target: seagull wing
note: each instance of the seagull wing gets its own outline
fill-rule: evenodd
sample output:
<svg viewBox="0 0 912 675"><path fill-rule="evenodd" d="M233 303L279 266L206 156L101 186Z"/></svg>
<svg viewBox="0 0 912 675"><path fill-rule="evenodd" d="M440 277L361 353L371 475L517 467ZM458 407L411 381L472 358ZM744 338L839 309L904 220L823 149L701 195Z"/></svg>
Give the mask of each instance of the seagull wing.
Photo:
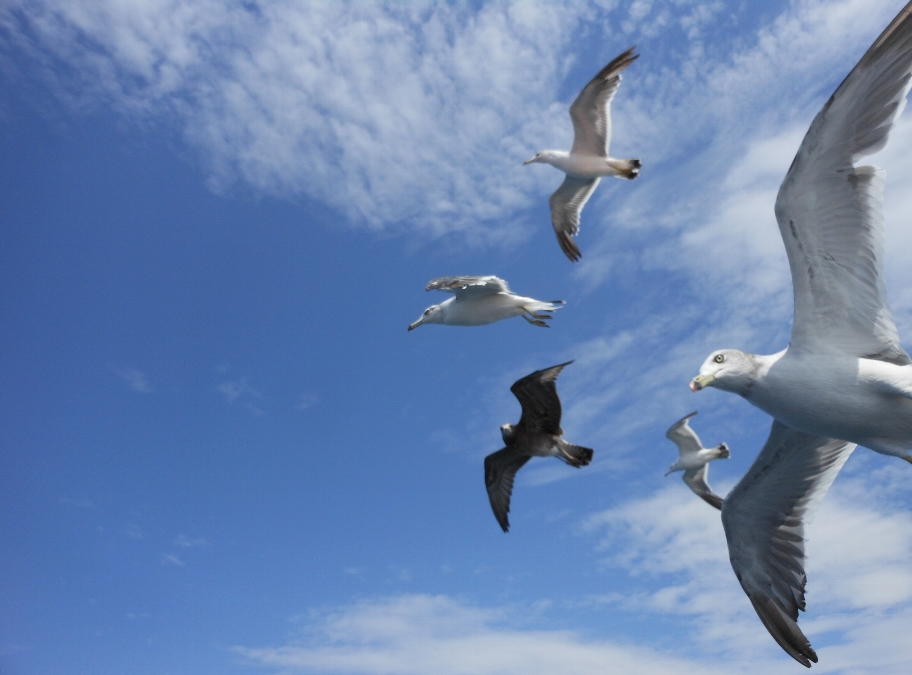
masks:
<svg viewBox="0 0 912 675"><path fill-rule="evenodd" d="M839 471L855 447L853 443L802 433L774 421L768 440L750 469L723 501L722 520L734 572L764 625L780 646L797 661L808 667L817 657L809 642L797 625L798 611L805 609L804 528L811 521L816 510Z"/></svg>
<svg viewBox="0 0 912 675"><path fill-rule="evenodd" d="M599 178L579 178L568 174L562 184L552 195L549 200L551 211L552 223L560 246L570 260L576 262L582 256L573 238L579 231L580 213L601 179Z"/></svg>
<svg viewBox="0 0 912 675"><path fill-rule="evenodd" d="M666 437L671 440L677 445L680 456L697 453L702 449L702 444L699 438L689 425L689 420L697 414L696 411L684 417L670 427L666 433Z"/></svg>
<svg viewBox="0 0 912 675"><path fill-rule="evenodd" d="M447 276L434 279L426 287L426 291L439 290L455 294L458 300L497 293L511 293L510 289L505 281L495 276Z"/></svg>
<svg viewBox="0 0 912 675"><path fill-rule="evenodd" d="M485 482L490 502L494 515L504 532L509 530L508 516L512 491L516 472L529 460L530 456L521 454L514 449L506 447L485 457Z"/></svg>
<svg viewBox="0 0 912 675"><path fill-rule="evenodd" d="M855 160L883 149L893 122L904 107L912 70L912 3L908 4L874 43L814 119L781 186L776 203L776 215L789 260L794 289L795 312L791 345L796 350L838 349L858 357L876 358L904 366L912 362L901 346L887 298L883 270L883 172L871 166L853 167Z"/></svg>
<svg viewBox="0 0 912 675"><path fill-rule="evenodd" d="M713 492L707 482L709 463L705 463L701 468L686 470L683 475L683 480L688 487L697 495L709 504L717 509L722 509L723 498Z"/></svg>
<svg viewBox="0 0 912 675"><path fill-rule="evenodd" d="M518 426L528 433L544 433L558 435L562 435L560 424L562 411L559 397L556 388L556 378L564 367L573 362L571 361L556 366L536 371L517 381L511 386L511 391L521 403L522 413Z"/></svg>
<svg viewBox="0 0 912 675"><path fill-rule="evenodd" d="M607 157L611 134L610 104L620 84L622 78L620 73L639 57L633 53L636 47L632 47L620 55L602 69L583 89L569 109L574 129L574 142L570 153Z"/></svg>

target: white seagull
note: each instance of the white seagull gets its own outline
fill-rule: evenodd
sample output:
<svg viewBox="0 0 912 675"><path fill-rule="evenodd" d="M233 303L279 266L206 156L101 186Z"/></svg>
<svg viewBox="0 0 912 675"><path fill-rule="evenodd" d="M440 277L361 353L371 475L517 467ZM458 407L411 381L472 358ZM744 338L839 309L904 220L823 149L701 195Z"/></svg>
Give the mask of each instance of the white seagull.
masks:
<svg viewBox="0 0 912 675"><path fill-rule="evenodd" d="M694 493L709 504L717 509L721 509L724 500L712 491L708 483L708 467L710 460L730 458L730 451L727 444L723 443L712 448L704 448L699 438L689 425L689 420L699 413L694 412L684 417L669 428L665 436L677 445L679 452L679 457L670 467L665 476L677 471L683 471L683 481Z"/></svg>
<svg viewBox="0 0 912 675"><path fill-rule="evenodd" d="M552 318L550 313L558 309L564 304L564 300L540 301L512 293L504 280L494 276L468 276L458 277L450 276L433 279L426 287L426 291L439 290L453 293L455 297L427 308L419 319L408 326L409 332L423 324L440 324L464 326L483 325L520 315L531 324L542 327L550 327L544 321Z"/></svg>
<svg viewBox="0 0 912 675"><path fill-rule="evenodd" d="M583 89L569 109L574 129L574 141L570 152L558 150L543 150L523 164L548 163L567 174L563 183L550 197L552 223L560 246L570 260L577 261L582 256L573 238L579 231L580 213L603 176L615 176L632 180L638 176L641 166L640 159L616 159L608 155L611 132L610 104L621 82L621 72L639 57L632 47L620 55L602 69Z"/></svg>
<svg viewBox="0 0 912 675"><path fill-rule="evenodd" d="M887 299L883 271L883 170L853 163L885 147L893 122L904 106L912 75L912 5L911 1L873 44L814 119L779 190L775 211L789 261L794 289L794 318L790 345L778 354L763 356L725 349L711 354L690 386L695 391L710 386L736 393L775 418L769 440L751 469L722 504L722 515L733 569L765 626L783 649L806 667L818 657L796 624L799 609L804 609L803 527L813 504L821 500L855 444L912 461L912 361L902 347Z"/></svg>

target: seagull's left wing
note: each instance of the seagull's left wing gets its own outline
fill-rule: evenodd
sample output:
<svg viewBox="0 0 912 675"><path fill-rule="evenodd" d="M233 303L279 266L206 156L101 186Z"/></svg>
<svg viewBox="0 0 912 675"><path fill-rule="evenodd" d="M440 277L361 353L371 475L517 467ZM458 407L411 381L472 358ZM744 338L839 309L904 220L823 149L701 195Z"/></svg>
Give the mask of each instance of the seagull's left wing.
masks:
<svg viewBox="0 0 912 675"><path fill-rule="evenodd" d="M556 366L536 371L515 382L511 387L511 391L521 403L522 413L519 425L531 433L544 433L558 435L563 434L560 425L562 411L561 404L556 388L556 379L564 367L573 362L571 361Z"/></svg>
<svg viewBox="0 0 912 675"><path fill-rule="evenodd" d="M507 283L503 280L495 276L447 276L434 279L426 287L426 291L439 290L453 293L459 298L465 298L496 293L510 293Z"/></svg>
<svg viewBox="0 0 912 675"><path fill-rule="evenodd" d="M698 414L696 411L684 417L670 427L666 433L666 438L673 441L678 448L680 455L693 454L699 452L702 448L702 444L699 438L689 425L689 420Z"/></svg>
<svg viewBox="0 0 912 675"><path fill-rule="evenodd" d="M580 213L601 179L599 178L579 178L568 174L562 184L552 195L549 202L551 211L552 222L559 244L567 257L574 262L579 260L581 254L573 238L579 231Z"/></svg>
<svg viewBox="0 0 912 675"><path fill-rule="evenodd" d="M487 456L484 463L485 471L485 483L493 513L504 532L508 532L509 528L508 516L515 475L520 468L529 461L530 456L522 454L511 448L507 447Z"/></svg>
<svg viewBox="0 0 912 675"><path fill-rule="evenodd" d="M692 469L684 471L683 476L683 480L688 487L698 496L709 504L717 509L721 509L723 501L722 497L713 492L708 483L708 470L709 462L698 469Z"/></svg>
<svg viewBox="0 0 912 675"><path fill-rule="evenodd" d="M722 503L722 519L733 570L762 622L779 645L798 662L809 667L818 657L797 624L798 610L805 610L804 528L812 519L816 510L839 471L856 446L852 443L803 433L774 421L768 440L752 466Z"/></svg>
<svg viewBox="0 0 912 675"><path fill-rule="evenodd" d="M570 114L574 129L574 142L570 153L604 157L608 155L611 131L610 104L621 82L621 72L640 56L633 54L636 47L632 47L617 57L603 68L584 88L570 107Z"/></svg>
<svg viewBox="0 0 912 675"><path fill-rule="evenodd" d="M907 5L874 43L814 119L778 192L776 215L789 260L794 289L795 310L791 349L817 351L834 349L859 357L875 358L906 366L912 362L902 347L887 299L883 271L883 172L871 166L854 167L855 160L883 149L893 122L904 107L912 70L912 2Z"/></svg>

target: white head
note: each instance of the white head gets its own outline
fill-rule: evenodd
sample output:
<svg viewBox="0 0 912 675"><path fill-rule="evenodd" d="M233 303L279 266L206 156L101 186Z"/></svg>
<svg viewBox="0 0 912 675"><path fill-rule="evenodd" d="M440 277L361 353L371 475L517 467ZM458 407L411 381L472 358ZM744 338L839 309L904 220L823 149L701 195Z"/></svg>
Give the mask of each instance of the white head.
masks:
<svg viewBox="0 0 912 675"><path fill-rule="evenodd" d="M532 163L542 163L551 164L556 157L559 151L549 150L544 150L537 153L531 158L525 161L524 166Z"/></svg>
<svg viewBox="0 0 912 675"><path fill-rule="evenodd" d="M423 324L436 323L443 323L443 316L442 305L432 305L426 309L418 320L409 325L408 332Z"/></svg>
<svg viewBox="0 0 912 675"><path fill-rule="evenodd" d="M760 357L737 350L726 349L717 351L711 354L701 367L699 375L692 380L690 384L691 391L696 392L708 386L735 393L744 396L748 395L753 384L757 381L762 363Z"/></svg>

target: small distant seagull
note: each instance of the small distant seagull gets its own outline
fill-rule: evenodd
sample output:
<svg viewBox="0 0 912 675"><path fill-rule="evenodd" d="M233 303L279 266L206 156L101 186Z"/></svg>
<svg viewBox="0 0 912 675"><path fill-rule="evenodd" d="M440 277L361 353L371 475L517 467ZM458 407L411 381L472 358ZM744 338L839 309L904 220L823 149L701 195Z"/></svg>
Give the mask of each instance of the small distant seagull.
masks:
<svg viewBox="0 0 912 675"><path fill-rule="evenodd" d="M506 447L486 457L485 462L485 482L494 515L505 533L509 528L508 515L515 474L533 456L553 456L576 468L589 464L593 456L593 450L571 444L562 438L563 431L560 427L562 410L556 387L556 379L561 370L571 362L536 371L514 383L510 389L522 406L522 416L517 425L505 424L501 426L501 433Z"/></svg>
<svg viewBox="0 0 912 675"><path fill-rule="evenodd" d="M505 281L495 276L466 276L460 277L448 276L432 280L426 287L426 291L439 290L453 293L455 297L427 308L421 317L408 327L409 332L423 324L440 324L464 326L483 325L520 315L534 326L549 327L544 321L552 318L550 313L564 305L563 299L545 302L517 295L511 292Z"/></svg>
<svg viewBox="0 0 912 675"><path fill-rule="evenodd" d="M555 150L543 150L523 164L548 163L566 173L565 181L550 198L552 223L562 250L572 262L579 261L581 254L573 238L579 231L580 213L603 176L615 176L632 180L638 176L641 166L640 159L615 159L608 155L611 132L610 105L622 79L621 74L639 55L634 54L635 47L631 47L608 64L586 85L570 108L570 114L574 129L574 142L570 152Z"/></svg>
<svg viewBox="0 0 912 675"><path fill-rule="evenodd" d="M677 471L684 471L683 480L695 494L714 507L721 510L723 499L712 491L707 481L709 462L716 459L730 457L730 452L726 442L712 448L704 448L699 438L689 425L689 420L699 413L695 411L686 416L671 426L666 433L666 437L671 440L677 445L679 452L679 457L671 466L665 476Z"/></svg>

